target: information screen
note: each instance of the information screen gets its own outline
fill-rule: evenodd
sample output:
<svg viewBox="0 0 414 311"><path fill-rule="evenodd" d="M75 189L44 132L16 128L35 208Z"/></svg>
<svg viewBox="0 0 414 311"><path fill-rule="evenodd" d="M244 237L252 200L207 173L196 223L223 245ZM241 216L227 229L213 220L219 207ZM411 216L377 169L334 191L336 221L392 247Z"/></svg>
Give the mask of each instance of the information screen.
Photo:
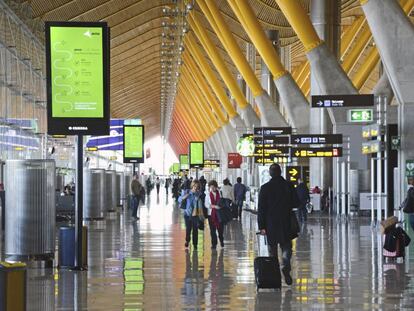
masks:
<svg viewBox="0 0 414 311"><path fill-rule="evenodd" d="M188 155L186 154L183 154L179 155L180 166L180 170L189 170L189 162Z"/></svg>
<svg viewBox="0 0 414 311"><path fill-rule="evenodd" d="M179 173L180 163L173 163L173 172L174 174L178 174Z"/></svg>
<svg viewBox="0 0 414 311"><path fill-rule="evenodd" d="M202 142L190 142L189 147L189 149L190 167L203 167L204 161L204 143Z"/></svg>
<svg viewBox="0 0 414 311"><path fill-rule="evenodd" d="M143 154L144 146L144 127L140 125L135 126L133 125L124 125L124 163L144 163L144 152Z"/></svg>
<svg viewBox="0 0 414 311"><path fill-rule="evenodd" d="M48 107L48 133L73 135L77 134L94 135L103 135L109 133L109 47L109 31L106 23L60 22L46 22L47 87Z"/></svg>

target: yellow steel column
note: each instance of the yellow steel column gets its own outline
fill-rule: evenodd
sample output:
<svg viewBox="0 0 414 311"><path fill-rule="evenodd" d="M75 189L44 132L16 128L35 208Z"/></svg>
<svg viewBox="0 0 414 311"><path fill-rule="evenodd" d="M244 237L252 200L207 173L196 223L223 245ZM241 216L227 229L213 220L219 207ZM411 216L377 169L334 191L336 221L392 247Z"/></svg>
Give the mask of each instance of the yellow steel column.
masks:
<svg viewBox="0 0 414 311"><path fill-rule="evenodd" d="M193 108L196 114L203 123L206 128L207 128L209 132L215 132L217 128L212 124L213 120L207 120L208 116L204 113L202 111L200 107L201 104L199 102L194 96L188 89L189 88L185 87L185 83L180 83L180 88L182 92L183 97L186 98L188 104L190 109Z"/></svg>
<svg viewBox="0 0 414 311"><path fill-rule="evenodd" d="M195 126L198 127L204 131L206 136L210 136L213 132L213 130L209 127L207 126L205 121L196 109L195 104L188 101L186 97L182 97L183 101L182 99L183 108L189 116L193 118L194 120Z"/></svg>
<svg viewBox="0 0 414 311"><path fill-rule="evenodd" d="M295 0L276 0L281 10L298 36L300 40L304 45L306 51L310 51L318 46L322 43L313 26L308 15L302 7L299 1ZM240 2L244 2L247 0L240 0Z"/></svg>
<svg viewBox="0 0 414 311"><path fill-rule="evenodd" d="M209 135L208 130L204 127L200 126L200 124L196 115L192 113L190 108L187 108L187 104L185 99L180 94L180 98L177 101L178 112L184 116L185 116L187 121L191 126L193 128L200 133L201 137L204 137Z"/></svg>
<svg viewBox="0 0 414 311"><path fill-rule="evenodd" d="M184 122L189 125L190 128L192 128L197 138L197 139L203 137L207 135L200 127L196 127L194 122L192 118L190 118L182 106L181 100L179 99L180 100L176 100L176 103L174 107L176 114L177 117L182 119L183 121Z"/></svg>
<svg viewBox="0 0 414 311"><path fill-rule="evenodd" d="M243 53L230 31L214 1L197 0L198 4L221 41L231 59L232 59L238 70L243 77L249 87L252 91L254 97L261 96L265 92Z"/></svg>
<svg viewBox="0 0 414 311"><path fill-rule="evenodd" d="M240 108L242 109L246 108L249 104L246 99L235 79L227 67L219 54L215 45L211 40L209 36L205 30L202 26L198 21L197 17L190 15L188 19L190 25L200 40L204 48L207 52L210 58L220 74L236 101Z"/></svg>
<svg viewBox="0 0 414 311"><path fill-rule="evenodd" d="M227 120L219 104L216 99L210 91L208 86L205 81L200 72L198 71L193 59L188 53L184 53L183 57L184 61L184 65L189 71L196 81L196 83L200 88L204 97L205 97L211 106L214 112L222 124L227 123Z"/></svg>
<svg viewBox="0 0 414 311"><path fill-rule="evenodd" d="M190 90L194 92L193 97L194 98L199 100L199 106L206 116L210 121L216 129L221 127L221 123L217 121L216 117L213 113L210 106L206 100L206 99L202 94L199 88L194 82L194 81L191 77L190 73L186 67L183 67L183 73L187 73L183 75L183 82L185 82L184 86L188 86L188 90Z"/></svg>
<svg viewBox="0 0 414 311"><path fill-rule="evenodd" d="M288 73L281 63L280 58L270 41L266 36L249 4L248 4L247 0L227 0L239 20L242 24L246 31L268 67L273 76L274 80L276 80L286 74Z"/></svg>
<svg viewBox="0 0 414 311"><path fill-rule="evenodd" d="M196 119L194 115L190 116L190 115L187 110L186 110L181 98L180 99L176 101L177 112L181 115L182 115L185 121L185 122L189 123L190 127L196 132L198 137L201 139L203 139L208 136L206 129L196 124Z"/></svg>
<svg viewBox="0 0 414 311"><path fill-rule="evenodd" d="M231 119L237 115L237 113L217 78L204 57L191 33L187 34L187 35L185 40L192 56L197 60L198 65L212 88L217 97L225 109L230 119Z"/></svg>
<svg viewBox="0 0 414 311"><path fill-rule="evenodd" d="M373 47L366 58L363 65L361 66L352 80L355 87L359 90L361 89L378 63L380 59L379 53L375 47Z"/></svg>
<svg viewBox="0 0 414 311"><path fill-rule="evenodd" d="M355 65L357 61L360 57L364 51L368 44L372 36L372 35L367 24L365 29L343 62L342 65L343 68L346 73L349 73Z"/></svg>
<svg viewBox="0 0 414 311"><path fill-rule="evenodd" d="M357 35L362 28L366 26L366 19L364 15L362 15L355 20L350 27L346 30L342 36L341 41L341 49L340 53L341 57L345 54L351 45Z"/></svg>

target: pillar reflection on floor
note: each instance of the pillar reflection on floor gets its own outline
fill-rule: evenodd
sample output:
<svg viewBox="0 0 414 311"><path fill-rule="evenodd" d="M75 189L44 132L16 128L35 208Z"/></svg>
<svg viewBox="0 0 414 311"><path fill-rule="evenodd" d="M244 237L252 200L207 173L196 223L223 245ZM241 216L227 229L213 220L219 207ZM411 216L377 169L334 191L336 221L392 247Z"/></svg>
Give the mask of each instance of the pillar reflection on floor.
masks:
<svg viewBox="0 0 414 311"><path fill-rule="evenodd" d="M197 251L184 249L185 227L181 211L171 198L166 198L163 191L158 198L154 190L139 211L140 221L133 221L127 211L117 213L105 221L88 224L89 228L88 270L83 272L48 270L29 270L29 285L28 302L29 310L213 310L313 310L317 309L382 310L409 309L413 306L412 261L414 248L410 246L405 263L383 262L380 236L370 225L369 219L359 218L339 221L335 218L312 215L303 227L301 235L293 244L292 271L295 283L290 287L284 285L281 291L266 290L256 293L253 269L253 261L258 252L256 216L244 211L242 221L233 221L225 228L225 247L212 251L208 226L199 233L199 243ZM267 252L262 240L260 251Z"/></svg>

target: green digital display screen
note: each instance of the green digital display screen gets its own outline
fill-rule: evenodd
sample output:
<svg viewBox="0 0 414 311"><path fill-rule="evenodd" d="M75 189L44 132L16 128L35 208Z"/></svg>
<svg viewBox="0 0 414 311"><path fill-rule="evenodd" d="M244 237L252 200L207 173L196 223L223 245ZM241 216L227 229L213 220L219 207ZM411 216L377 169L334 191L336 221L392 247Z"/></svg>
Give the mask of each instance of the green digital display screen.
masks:
<svg viewBox="0 0 414 311"><path fill-rule="evenodd" d="M188 155L184 154L182 154L179 156L180 166L180 170L188 170L189 168L189 160Z"/></svg>
<svg viewBox="0 0 414 311"><path fill-rule="evenodd" d="M173 163L173 173L175 174L179 173L180 169L180 163Z"/></svg>
<svg viewBox="0 0 414 311"><path fill-rule="evenodd" d="M109 107L110 87L109 82L110 68L109 63L110 59L109 50L109 29L106 22L45 22L47 99L48 125L48 134L75 135L79 134L88 135L109 135Z"/></svg>
<svg viewBox="0 0 414 311"><path fill-rule="evenodd" d="M143 152L144 148L144 127L140 126L124 125L124 163L142 163L144 160L144 156Z"/></svg>
<svg viewBox="0 0 414 311"><path fill-rule="evenodd" d="M202 167L204 163L204 143L202 142L191 142L190 141L189 150L190 167Z"/></svg>
<svg viewBox="0 0 414 311"><path fill-rule="evenodd" d="M50 28L51 62L52 102L52 117L67 118L102 118L104 111L104 94L103 89L104 85L103 81L104 77L103 50L102 42L103 34L103 29L100 27L63 27L53 26Z"/></svg>

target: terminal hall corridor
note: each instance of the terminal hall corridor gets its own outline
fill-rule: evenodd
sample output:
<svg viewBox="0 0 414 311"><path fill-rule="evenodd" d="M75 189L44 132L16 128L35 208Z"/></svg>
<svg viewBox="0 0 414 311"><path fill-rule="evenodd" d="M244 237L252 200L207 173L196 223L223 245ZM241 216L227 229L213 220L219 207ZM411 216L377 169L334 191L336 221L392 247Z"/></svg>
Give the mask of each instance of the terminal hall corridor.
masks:
<svg viewBox="0 0 414 311"><path fill-rule="evenodd" d="M158 200L154 192L147 204L140 208L140 221L133 221L124 213L115 213L102 223L89 223L88 250L88 270L83 272L52 269L28 269L28 310L230 310L414 310L414 276L413 272L414 252L411 247L404 263L384 263L378 249L382 250L376 231L372 231L368 219L358 219L341 222L327 216L313 215L294 244L294 254L292 259L294 283L290 288L284 284L282 290L277 292L264 290L256 294L253 269L253 260L257 253L256 216L244 211L242 222L234 220L225 229L225 249L211 250L208 226L200 235L198 251L184 249L185 230L181 210L162 194Z"/></svg>

